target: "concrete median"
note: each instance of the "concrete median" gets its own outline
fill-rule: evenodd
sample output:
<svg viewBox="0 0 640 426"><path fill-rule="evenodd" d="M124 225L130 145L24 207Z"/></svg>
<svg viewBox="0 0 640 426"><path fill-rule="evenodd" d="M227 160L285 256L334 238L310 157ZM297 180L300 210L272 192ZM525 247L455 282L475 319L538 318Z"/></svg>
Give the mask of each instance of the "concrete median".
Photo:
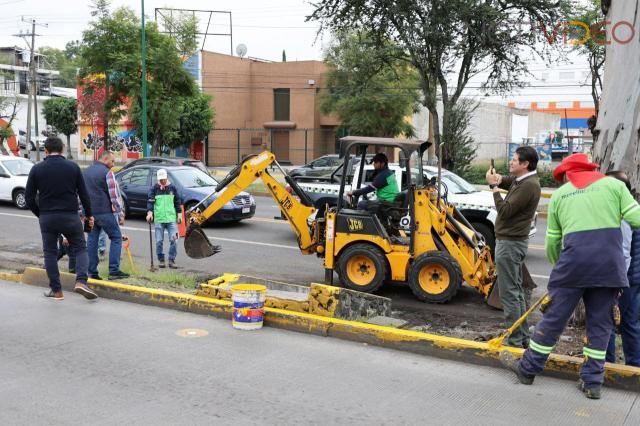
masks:
<svg viewBox="0 0 640 426"><path fill-rule="evenodd" d="M442 336L421 332L368 324L364 322L348 320L287 309L280 307L265 307L265 325L295 331L337 338L442 358L481 365L500 367L499 352L491 349L487 343ZM173 309L198 314L204 314L226 319L231 319L232 304L229 300L135 286L105 281L89 280L89 285L100 297ZM640 368L631 367L615 364L605 364L605 385L616 388L640 392ZM545 375L577 381L579 369L582 363L582 358L552 354L545 370ZM24 284L47 286L48 281L44 269L27 268L22 276L15 275L14 280L21 279ZM64 290L72 290L74 277L69 274L63 274L62 281ZM522 349L503 348L517 355L521 357Z"/></svg>

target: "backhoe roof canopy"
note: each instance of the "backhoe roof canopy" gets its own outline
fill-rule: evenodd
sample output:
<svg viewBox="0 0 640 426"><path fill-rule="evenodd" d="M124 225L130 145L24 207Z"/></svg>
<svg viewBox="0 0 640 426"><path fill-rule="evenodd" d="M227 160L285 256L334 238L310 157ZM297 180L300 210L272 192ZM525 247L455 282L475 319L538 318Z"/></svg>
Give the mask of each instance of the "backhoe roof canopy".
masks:
<svg viewBox="0 0 640 426"><path fill-rule="evenodd" d="M350 150L353 145L362 145L386 147L393 147L401 149L405 154L408 159L414 151L418 151L422 155L432 144L431 142L427 141L392 138L373 137L353 136L347 136L340 139L340 158L343 158Z"/></svg>

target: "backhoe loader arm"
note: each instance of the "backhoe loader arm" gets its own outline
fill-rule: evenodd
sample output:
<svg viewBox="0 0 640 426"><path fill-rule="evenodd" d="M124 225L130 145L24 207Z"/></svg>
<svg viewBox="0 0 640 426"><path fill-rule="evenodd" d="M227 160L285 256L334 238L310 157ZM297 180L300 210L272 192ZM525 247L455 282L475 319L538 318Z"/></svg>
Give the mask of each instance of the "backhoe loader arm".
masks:
<svg viewBox="0 0 640 426"><path fill-rule="evenodd" d="M315 242L307 222L307 218L314 213L315 209L308 197L291 179L287 180L302 201L299 201L288 192L284 186L268 173L268 167L274 164L280 168L273 153L265 151L258 155L247 158L235 168L220 182L216 188L217 197L204 211L200 212L195 209L189 212L189 227L197 227L205 222L242 191L259 178L263 181L267 189L273 198L279 205L283 213L288 220L297 237L300 250L305 254L315 253ZM185 239L185 247L187 243Z"/></svg>

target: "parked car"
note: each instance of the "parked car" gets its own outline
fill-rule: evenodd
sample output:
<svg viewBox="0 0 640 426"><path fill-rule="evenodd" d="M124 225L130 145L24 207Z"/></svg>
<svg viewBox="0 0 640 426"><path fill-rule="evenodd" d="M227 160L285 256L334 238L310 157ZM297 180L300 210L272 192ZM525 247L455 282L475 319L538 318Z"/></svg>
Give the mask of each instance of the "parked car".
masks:
<svg viewBox="0 0 640 426"><path fill-rule="evenodd" d="M35 136L35 130L32 130L31 139L29 146L29 151L36 151L36 142L38 145L39 151L44 151L44 143L47 138L43 136ZM18 139L18 145L21 150L27 150L26 131L23 130L19 130Z"/></svg>
<svg viewBox="0 0 640 426"><path fill-rule="evenodd" d="M343 160L336 154L329 154L320 157L300 167L291 169L287 174L297 180L309 181L318 178L330 177L337 168L343 164ZM353 163L354 165L360 162L359 157L353 157ZM374 154L368 154L366 157L367 162L371 161ZM342 174L339 172L335 175L339 178Z"/></svg>
<svg viewBox="0 0 640 426"><path fill-rule="evenodd" d="M34 163L27 159L19 157L0 155L0 199L13 202L19 209L27 209L25 196L24 196L28 175Z"/></svg>
<svg viewBox="0 0 640 426"><path fill-rule="evenodd" d="M157 182L156 175L158 170L162 168L167 169L169 181L176 186L179 195L186 211L190 209L215 190L218 182L208 174L194 167L187 166L161 165L152 165L143 165L131 167L116 173L116 179L120 187L123 196L125 207L125 214L146 213L148 193L153 185ZM213 222L236 222L253 217L256 209L255 199L249 193L241 192L229 202L208 221ZM202 209L206 208L220 194L215 194L204 203Z"/></svg>
<svg viewBox="0 0 640 426"><path fill-rule="evenodd" d="M124 170L141 165L151 165L170 166L175 165L195 167L205 173L209 174L208 169L202 161L189 158L171 157L156 157L152 156L138 159L132 161L123 166L120 170Z"/></svg>

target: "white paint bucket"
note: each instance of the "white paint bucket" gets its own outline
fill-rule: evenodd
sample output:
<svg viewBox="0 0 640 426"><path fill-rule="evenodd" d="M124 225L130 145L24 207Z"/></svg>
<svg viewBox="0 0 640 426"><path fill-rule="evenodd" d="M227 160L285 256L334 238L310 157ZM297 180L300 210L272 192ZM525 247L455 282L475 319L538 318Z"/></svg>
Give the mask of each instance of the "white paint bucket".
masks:
<svg viewBox="0 0 640 426"><path fill-rule="evenodd" d="M266 298L266 286L254 284L239 284L231 287L233 304L232 321L233 328L244 330L253 330L262 328L264 316L264 305Z"/></svg>

